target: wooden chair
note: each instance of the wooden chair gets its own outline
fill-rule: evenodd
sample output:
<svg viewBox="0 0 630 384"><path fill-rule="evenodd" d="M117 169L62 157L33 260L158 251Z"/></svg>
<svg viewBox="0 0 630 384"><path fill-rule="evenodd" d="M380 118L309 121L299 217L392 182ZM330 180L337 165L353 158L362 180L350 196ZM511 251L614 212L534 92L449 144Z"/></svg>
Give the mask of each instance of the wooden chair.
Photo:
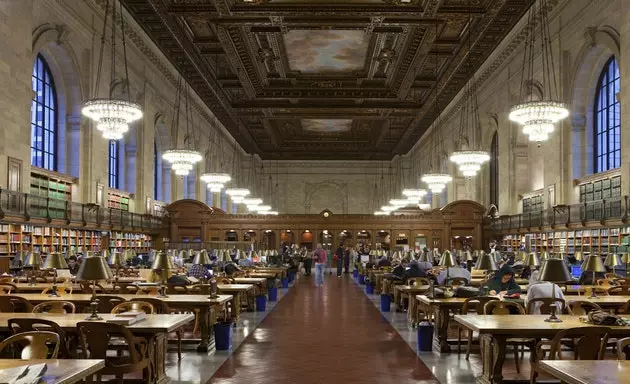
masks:
<svg viewBox="0 0 630 384"><path fill-rule="evenodd" d="M19 353L19 359L25 360L36 359L57 359L60 345L60 337L57 333L45 331L29 331L13 335L0 342L0 354L2 354L6 348L13 347L14 356ZM48 346L53 343L52 351Z"/></svg>
<svg viewBox="0 0 630 384"><path fill-rule="evenodd" d="M80 282L81 292L82 293L87 294L91 294L92 292L92 286L94 286L95 284L97 294L98 292L103 293L107 292L105 288L101 285L99 283L85 282Z"/></svg>
<svg viewBox="0 0 630 384"><path fill-rule="evenodd" d="M626 337L628 338L619 339L617 342L616 349L617 347L618 360L630 360L630 337Z"/></svg>
<svg viewBox="0 0 630 384"><path fill-rule="evenodd" d="M430 285L429 280L428 278L420 277L410 277L412 278L408 278L406 283L410 286L417 285Z"/></svg>
<svg viewBox="0 0 630 384"><path fill-rule="evenodd" d="M581 327L566 329L557 333L551 341L541 341L537 347L537 355L539 360L543 360L545 356L544 346L549 346L549 360L563 359L560 353L563 339L569 339L573 340L573 344L574 360L599 360L603 359L607 339L610 328L606 327L592 326L594 327ZM537 371L537 363L532 363L531 378L530 383L536 383Z"/></svg>
<svg viewBox="0 0 630 384"><path fill-rule="evenodd" d="M630 314L630 300L628 300L622 307L617 310L617 313L620 314Z"/></svg>
<svg viewBox="0 0 630 384"><path fill-rule="evenodd" d="M45 331L52 332L58 334L60 342L58 356L60 358L70 358L77 357L72 355L71 351L73 350L69 345L69 340L66 336L65 331L55 322L47 319L25 318L12 318L7 320L8 327L12 332L14 334L18 334L26 332Z"/></svg>
<svg viewBox="0 0 630 384"><path fill-rule="evenodd" d="M16 296L0 295L0 312L7 313L31 313L33 308L32 304L26 299L20 296Z"/></svg>
<svg viewBox="0 0 630 384"><path fill-rule="evenodd" d="M597 285L602 286L608 288L612 286L614 282L612 279L608 279L607 278L603 279L599 279L596 281Z"/></svg>
<svg viewBox="0 0 630 384"><path fill-rule="evenodd" d="M76 307L72 302L66 301L47 301L49 302L44 302L37 305L33 308L32 313L44 313L63 314L67 314L69 313L74 314L76 311Z"/></svg>
<svg viewBox="0 0 630 384"><path fill-rule="evenodd" d="M609 296L608 290L609 289L601 286L592 286L590 289L596 294L598 295ZM585 288L584 290L580 289L578 291L578 295L581 296L587 295L587 291Z"/></svg>
<svg viewBox="0 0 630 384"><path fill-rule="evenodd" d="M119 293L122 294L137 294L139 290L139 288L137 285L128 283L117 283L113 284L113 292Z"/></svg>
<svg viewBox="0 0 630 384"><path fill-rule="evenodd" d="M187 286L183 285L175 284L168 284L166 290L167 294L187 294L188 290Z"/></svg>
<svg viewBox="0 0 630 384"><path fill-rule="evenodd" d="M456 286L465 286L468 284L468 280L466 278L460 277L449 278L450 285L455 287Z"/></svg>
<svg viewBox="0 0 630 384"><path fill-rule="evenodd" d="M7 283L12 284L15 280L15 278L11 276L3 276L5 277L0 277L0 284L3 284Z"/></svg>
<svg viewBox="0 0 630 384"><path fill-rule="evenodd" d="M601 310L601 307L597 304L589 301L579 300L573 300L568 302L567 309L569 314L575 316L583 316L594 310Z"/></svg>
<svg viewBox="0 0 630 384"><path fill-rule="evenodd" d="M190 292L194 294L207 295L205 294L209 295L210 293L210 285L196 284L190 288Z"/></svg>
<svg viewBox="0 0 630 384"><path fill-rule="evenodd" d="M98 312L103 313L111 313L112 309L117 305L125 301L126 300L118 296L110 295L98 295L97 298L98 302L98 306L97 308ZM86 310L90 311L90 308L86 308Z"/></svg>
<svg viewBox="0 0 630 384"><path fill-rule="evenodd" d="M143 371L143 381L148 384L152 382L152 367L150 361L148 343L144 338L138 337L134 337L130 331L124 326L118 324L98 322L77 322L77 329L78 329L83 350L86 351L86 358L93 359L101 359L105 360L105 367L97 373L97 382L102 382L101 375L114 375L121 384L123 382L125 374L134 373L139 371ZM113 339L124 340L127 354L121 354L121 356L112 356L107 353L110 348L110 342Z"/></svg>
<svg viewBox="0 0 630 384"><path fill-rule="evenodd" d="M461 314L466 314L472 312L480 315L484 314L484 307L489 301L500 300L496 297L481 296L475 297L467 298L464 302L462 307ZM466 330L467 334L468 344L467 342L466 360L469 359L471 348L472 350L473 333L472 331L465 329L461 326L458 325L458 355L462 354L461 353L461 344L462 330Z"/></svg>
<svg viewBox="0 0 630 384"><path fill-rule="evenodd" d="M135 293L138 295L157 295L159 292L160 287L158 286L138 286L138 291Z"/></svg>
<svg viewBox="0 0 630 384"><path fill-rule="evenodd" d="M9 294L12 292L17 292L17 287L16 285L9 282L3 282L5 283L0 283L0 294Z"/></svg>
<svg viewBox="0 0 630 384"><path fill-rule="evenodd" d="M217 284L232 284L234 283L234 279L233 278L225 277L219 277L221 278L217 278Z"/></svg>
<svg viewBox="0 0 630 384"><path fill-rule="evenodd" d="M154 314L155 310L154 306L150 303L145 301L126 301L128 302L123 302L117 305L112 309L111 314L117 314L131 311L140 312L144 312L147 314Z"/></svg>
<svg viewBox="0 0 630 384"><path fill-rule="evenodd" d="M626 295L624 296L630 295L630 285L625 285L621 286L615 286L607 289L609 295Z"/></svg>
<svg viewBox="0 0 630 384"><path fill-rule="evenodd" d="M66 286L62 285L56 285L56 293L60 296L62 296L68 294L72 294L73 288L71 285ZM48 294L53 291L52 290L52 285L51 287L46 288L40 293L43 295Z"/></svg>
<svg viewBox="0 0 630 384"><path fill-rule="evenodd" d="M565 300L560 298L553 299L549 298L535 298L528 302L527 307L527 313L532 315L537 303L541 303L540 310L540 314L550 314L550 307L553 302L555 302L557 306L557 310L556 314L560 314L563 312L563 308L565 308Z"/></svg>
<svg viewBox="0 0 630 384"><path fill-rule="evenodd" d="M153 305L154 313L159 314L164 314L177 313L169 307L167 303L159 299L155 298L141 298L137 299L132 299L131 302L142 302L147 303ZM177 337L178 343L178 359L181 360L182 350L182 338L184 329L184 325L175 331ZM198 318L198 314L196 314L195 323L197 327L199 319Z"/></svg>
<svg viewBox="0 0 630 384"><path fill-rule="evenodd" d="M519 303L507 301L493 300L488 302L484 306L484 315L525 315L525 309ZM536 343L535 339L521 338L507 338L507 345L511 345L513 349L516 368L517 373L520 373L519 347L521 347L522 355L524 355L524 347L534 348Z"/></svg>

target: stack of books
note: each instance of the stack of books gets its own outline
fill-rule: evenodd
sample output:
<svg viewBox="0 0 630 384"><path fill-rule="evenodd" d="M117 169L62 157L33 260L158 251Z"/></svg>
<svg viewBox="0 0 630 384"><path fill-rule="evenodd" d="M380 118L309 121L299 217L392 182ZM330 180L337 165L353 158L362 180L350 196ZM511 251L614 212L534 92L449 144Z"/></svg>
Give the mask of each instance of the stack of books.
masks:
<svg viewBox="0 0 630 384"><path fill-rule="evenodd" d="M107 322L122 325L131 325L143 320L147 317L146 313L142 311L130 311L117 314L112 318L107 320Z"/></svg>

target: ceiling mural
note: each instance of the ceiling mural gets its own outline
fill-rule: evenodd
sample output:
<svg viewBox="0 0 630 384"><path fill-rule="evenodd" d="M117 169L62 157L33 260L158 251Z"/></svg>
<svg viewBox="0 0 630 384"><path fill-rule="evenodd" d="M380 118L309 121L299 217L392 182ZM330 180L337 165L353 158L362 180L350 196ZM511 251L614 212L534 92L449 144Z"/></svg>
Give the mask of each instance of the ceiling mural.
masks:
<svg viewBox="0 0 630 384"><path fill-rule="evenodd" d="M364 67L368 47L369 37L363 30L291 30L284 35L284 41L290 69L306 73L310 73L334 71L348 71L360 69Z"/></svg>
<svg viewBox="0 0 630 384"><path fill-rule="evenodd" d="M127 10L244 149L265 159L309 160L325 158L335 160L389 160L410 150L434 121L439 110L449 103L529 8L535 0L127 0L121 0ZM553 7L557 0L548 0Z"/></svg>
<svg viewBox="0 0 630 384"><path fill-rule="evenodd" d="M352 123L352 119L301 119L302 129L307 131L321 133L334 133L345 132L350 131Z"/></svg>

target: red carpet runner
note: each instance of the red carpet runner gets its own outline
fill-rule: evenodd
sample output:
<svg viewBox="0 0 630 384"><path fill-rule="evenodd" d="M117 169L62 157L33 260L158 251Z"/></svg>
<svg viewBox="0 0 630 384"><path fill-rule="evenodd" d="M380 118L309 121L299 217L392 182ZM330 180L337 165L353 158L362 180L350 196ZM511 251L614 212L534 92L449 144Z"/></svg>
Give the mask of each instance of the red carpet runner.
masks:
<svg viewBox="0 0 630 384"><path fill-rule="evenodd" d="M438 383L430 371L392 327L349 276L340 279L327 276L324 288L314 288L312 281L313 277L301 279L279 303L276 307L213 376L209 383L226 384L230 383L283 384L389 383Z"/></svg>

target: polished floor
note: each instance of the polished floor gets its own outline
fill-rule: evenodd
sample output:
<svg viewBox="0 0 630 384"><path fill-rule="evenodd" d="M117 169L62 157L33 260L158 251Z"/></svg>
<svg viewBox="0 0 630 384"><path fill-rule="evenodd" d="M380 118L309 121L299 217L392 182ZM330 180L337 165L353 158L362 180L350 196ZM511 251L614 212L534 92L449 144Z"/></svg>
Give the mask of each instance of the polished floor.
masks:
<svg viewBox="0 0 630 384"><path fill-rule="evenodd" d="M217 384L250 383L266 384L297 383L303 384L352 382L357 383L438 383L433 374L372 303L359 286L348 276L341 279L327 276L323 287L317 289L308 278L302 278L263 320L258 326L226 360L208 382Z"/></svg>

